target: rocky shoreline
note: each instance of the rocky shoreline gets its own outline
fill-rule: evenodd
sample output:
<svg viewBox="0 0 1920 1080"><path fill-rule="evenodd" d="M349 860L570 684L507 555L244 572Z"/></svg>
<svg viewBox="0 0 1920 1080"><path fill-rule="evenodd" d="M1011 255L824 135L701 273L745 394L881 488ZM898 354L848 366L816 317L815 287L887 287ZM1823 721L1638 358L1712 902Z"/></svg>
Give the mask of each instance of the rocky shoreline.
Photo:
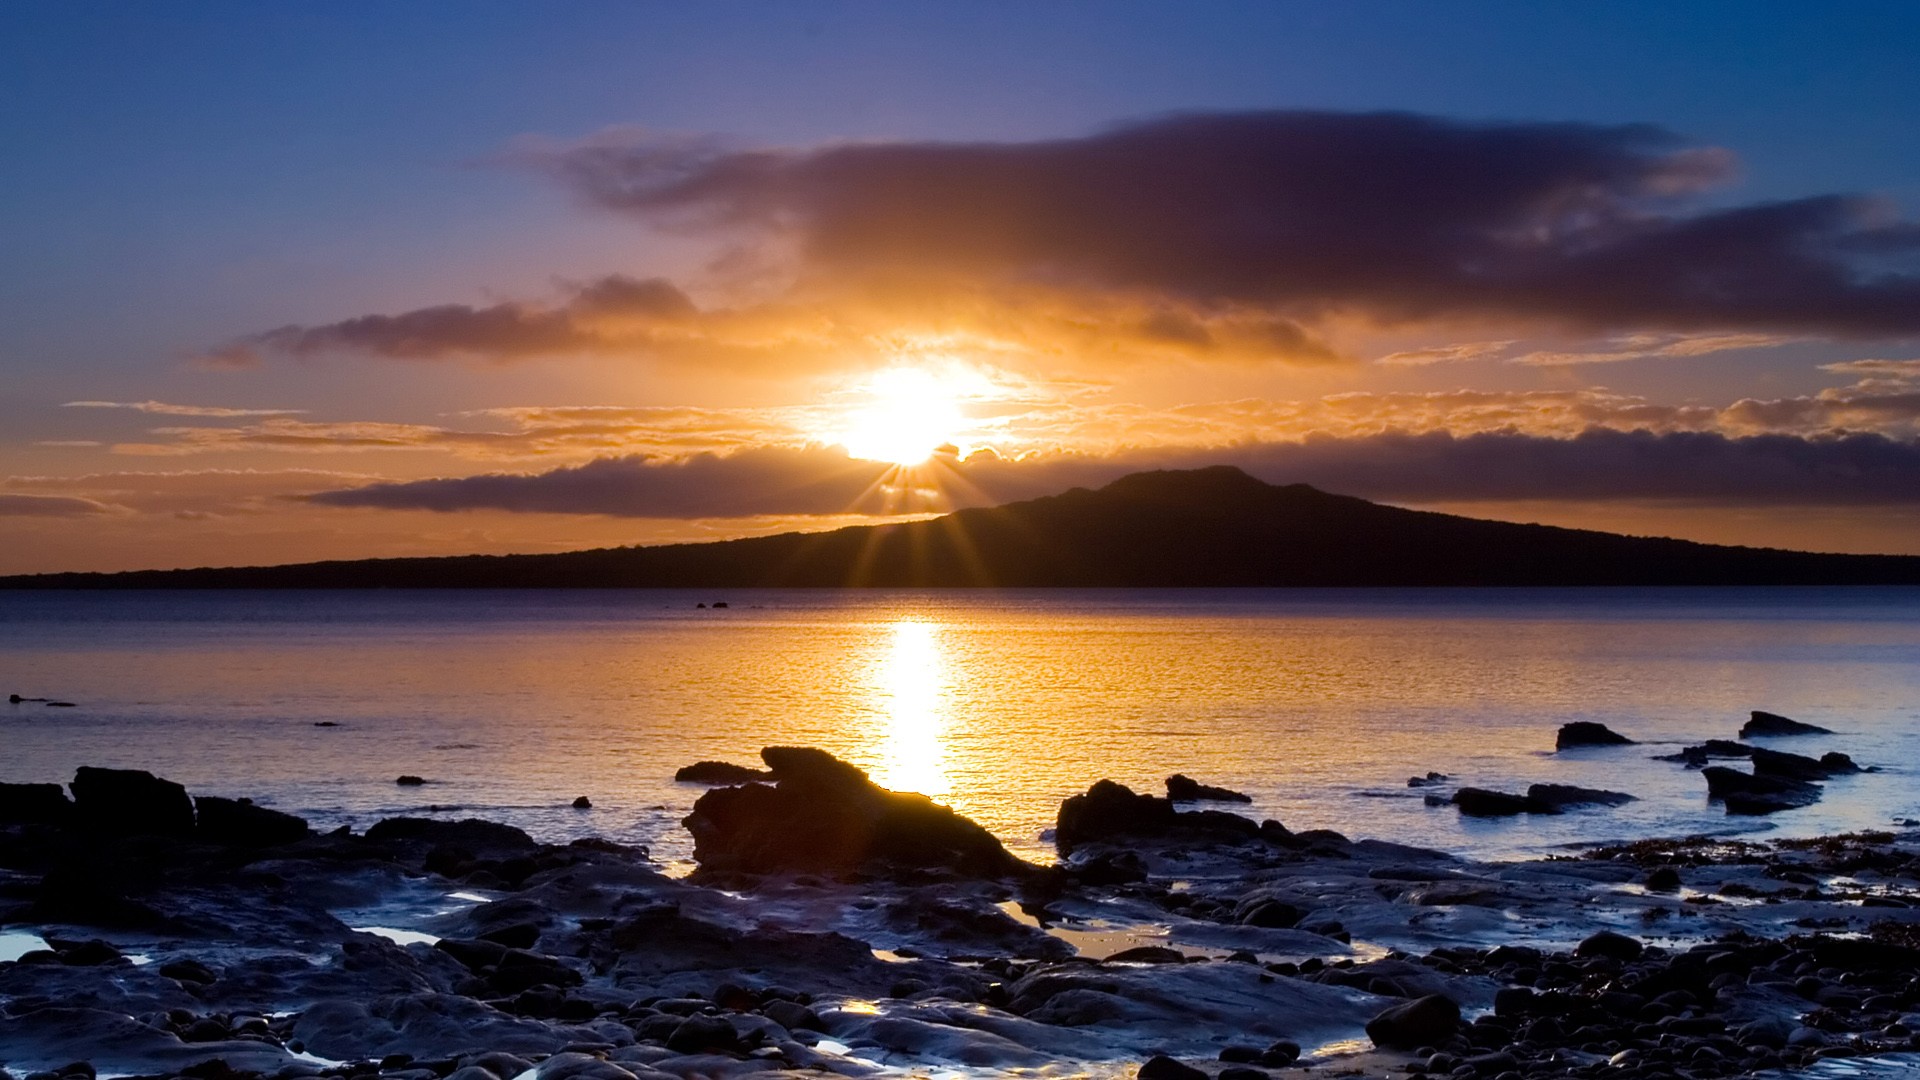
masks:
<svg viewBox="0 0 1920 1080"><path fill-rule="evenodd" d="M0 1078L319 1076L375 1080L690 1080L778 1072L824 1075L1031 1073L1179 1080L1280 1080L1297 1075L1522 1077L1730 1077L1920 1049L1920 831L1905 829L1799 841L1653 840L1501 864L1195 807L1196 800L1234 805L1236 793L1175 775L1167 798L1101 780L1060 807L1053 867L1023 862L977 825L922 796L883 791L856 768L816 749L768 747L763 770L702 764L715 782L686 819L699 867L685 879L664 874L643 849L594 839L552 846L497 822L391 818L364 831L317 834L298 818L240 800L199 797L149 773L83 768L70 785L0 785Z"/></svg>

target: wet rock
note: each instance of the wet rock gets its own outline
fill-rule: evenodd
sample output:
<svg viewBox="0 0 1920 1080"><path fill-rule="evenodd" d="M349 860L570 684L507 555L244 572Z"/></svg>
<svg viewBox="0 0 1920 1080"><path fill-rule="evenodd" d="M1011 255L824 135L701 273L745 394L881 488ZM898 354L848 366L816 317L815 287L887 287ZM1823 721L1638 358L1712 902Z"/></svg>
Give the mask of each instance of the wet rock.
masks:
<svg viewBox="0 0 1920 1080"><path fill-rule="evenodd" d="M85 828L113 835L157 835L183 837L191 834L195 822L193 805L183 786L141 770L104 769L81 766L69 786L73 794L76 821Z"/></svg>
<svg viewBox="0 0 1920 1080"><path fill-rule="evenodd" d="M1743 739L1758 737L1778 737L1823 734L1833 734L1830 729L1798 721L1773 713L1756 710L1751 712L1749 721L1740 729L1739 737Z"/></svg>
<svg viewBox="0 0 1920 1080"><path fill-rule="evenodd" d="M674 779L679 782L719 785L734 785L769 780L773 777L770 772L728 762L705 760L680 768L675 774Z"/></svg>
<svg viewBox="0 0 1920 1080"><path fill-rule="evenodd" d="M1568 807L1594 805L1617 806L1636 801L1636 796L1620 792L1557 784L1534 784L1527 789L1527 800L1537 806L1551 807L1556 810Z"/></svg>
<svg viewBox="0 0 1920 1080"><path fill-rule="evenodd" d="M1246 1065L1229 1065L1218 1072L1216 1080L1270 1080L1270 1074L1261 1069Z"/></svg>
<svg viewBox="0 0 1920 1080"><path fill-rule="evenodd" d="M1464 815L1479 817L1495 817L1510 816L1526 813L1558 813L1557 808L1537 803L1525 796L1472 787L1467 787L1456 790L1451 801Z"/></svg>
<svg viewBox="0 0 1920 1080"><path fill-rule="evenodd" d="M1461 1017L1459 1005L1445 995L1433 994L1391 1007L1378 1014L1366 1024L1366 1033L1377 1046L1388 1049L1410 1050L1421 1047L1444 1044L1459 1030Z"/></svg>
<svg viewBox="0 0 1920 1080"><path fill-rule="evenodd" d="M1145 881L1149 875L1149 868L1145 860L1133 851L1105 851L1088 858L1078 859L1067 864L1067 870L1084 885L1107 886L1129 884Z"/></svg>
<svg viewBox="0 0 1920 1080"><path fill-rule="evenodd" d="M666 1040L667 1048L678 1053L725 1052L737 1049L741 1043L739 1033L729 1021L720 1016L692 1015L683 1020Z"/></svg>
<svg viewBox="0 0 1920 1080"><path fill-rule="evenodd" d="M1168 798L1173 802L1216 801L1240 803L1252 803L1252 797L1230 789L1203 784L1182 774L1175 774L1168 777L1165 782Z"/></svg>
<svg viewBox="0 0 1920 1080"><path fill-rule="evenodd" d="M0 783L0 825L31 824L63 825L69 822L74 807L59 784L28 784Z"/></svg>
<svg viewBox="0 0 1920 1080"><path fill-rule="evenodd" d="M238 847L266 847L293 843L306 838L310 832L308 822L296 816L254 805L250 801L201 796L194 800L197 817L196 836L207 842Z"/></svg>
<svg viewBox="0 0 1920 1080"><path fill-rule="evenodd" d="M592 802L587 796L583 795L573 800L571 804L572 808L583 810L592 808Z"/></svg>
<svg viewBox="0 0 1920 1080"><path fill-rule="evenodd" d="M1215 811L1177 813L1170 799L1135 793L1125 786L1103 778L1084 793L1064 800L1057 815L1054 843L1064 854L1085 843L1109 841L1176 838L1198 842L1214 841L1231 842L1253 839L1261 835L1261 826L1242 816Z"/></svg>
<svg viewBox="0 0 1920 1080"><path fill-rule="evenodd" d="M399 817L383 819L367 830L366 839L376 843L416 843L456 847L478 853L525 850L537 846L529 834L516 827L479 819L448 821L420 818Z"/></svg>
<svg viewBox="0 0 1920 1080"><path fill-rule="evenodd" d="M1650 892L1667 893L1677 892L1682 886L1682 880L1678 870L1670 866L1655 867L1649 872L1644 881L1645 886Z"/></svg>
<svg viewBox="0 0 1920 1080"><path fill-rule="evenodd" d="M1258 1063L1269 1068L1283 1067L1292 1064L1300 1058L1303 1052L1302 1048L1298 1043L1288 1040L1282 1040L1272 1044L1262 1054Z"/></svg>
<svg viewBox="0 0 1920 1080"><path fill-rule="evenodd" d="M214 970L201 962L188 957L163 964L158 968L158 974L184 984L204 985L214 983L219 977Z"/></svg>
<svg viewBox="0 0 1920 1080"><path fill-rule="evenodd" d="M1428 771L1424 776L1410 777L1406 786L1410 788L1417 788L1438 785L1446 782L1451 778L1446 774L1435 771Z"/></svg>
<svg viewBox="0 0 1920 1080"><path fill-rule="evenodd" d="M1721 766L1709 766L1701 772L1708 785L1709 798L1723 802L1729 815L1761 815L1810 805L1820 800L1821 790L1812 783L1782 777L1760 776Z"/></svg>
<svg viewBox="0 0 1920 1080"><path fill-rule="evenodd" d="M1013 856L989 831L921 794L892 792L874 785L859 768L814 748L768 747L761 754L776 782L712 789L700 798L683 822L694 837L694 856L704 869L769 873L842 873L867 868L944 869L979 878L1021 875L1033 869Z"/></svg>
<svg viewBox="0 0 1920 1080"><path fill-rule="evenodd" d="M1185 1064L1165 1055L1156 1055L1141 1065L1137 1073L1138 1080L1208 1080L1207 1074L1201 1070Z"/></svg>
<svg viewBox="0 0 1920 1080"><path fill-rule="evenodd" d="M1599 957L1623 961L1638 959L1644 950L1643 944L1634 938L1611 931L1602 930L1583 939L1575 949L1575 955L1582 958Z"/></svg>
<svg viewBox="0 0 1920 1080"><path fill-rule="evenodd" d="M1577 721L1564 724L1559 729L1556 739L1556 750L1582 747L1633 745L1636 741L1617 733L1600 723L1588 721Z"/></svg>
<svg viewBox="0 0 1920 1080"><path fill-rule="evenodd" d="M1753 769L1754 775L1779 777L1810 782L1861 771L1847 754L1831 752L1818 759L1806 756L1756 747L1752 752Z"/></svg>
<svg viewBox="0 0 1920 1080"><path fill-rule="evenodd" d="M402 774L394 780L397 786L422 786L426 784L426 780L420 776L412 774Z"/></svg>
<svg viewBox="0 0 1920 1080"><path fill-rule="evenodd" d="M761 1010L762 1014L790 1031L797 1030L821 1031L823 1027L822 1020L812 1008L797 1002L781 1000L773 1000L764 1005Z"/></svg>
<svg viewBox="0 0 1920 1080"><path fill-rule="evenodd" d="M102 966L124 961L126 957L115 947L104 940L94 939L87 941L64 946L57 949L61 962L67 966L84 967Z"/></svg>

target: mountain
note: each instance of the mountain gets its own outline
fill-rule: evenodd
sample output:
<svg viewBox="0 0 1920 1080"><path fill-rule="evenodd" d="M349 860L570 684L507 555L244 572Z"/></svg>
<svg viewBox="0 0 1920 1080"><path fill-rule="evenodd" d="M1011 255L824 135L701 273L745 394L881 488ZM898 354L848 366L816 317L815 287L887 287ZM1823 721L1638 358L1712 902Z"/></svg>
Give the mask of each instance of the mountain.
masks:
<svg viewBox="0 0 1920 1080"><path fill-rule="evenodd" d="M592 550L562 554L381 559L246 568L0 577L0 588L789 587L1019 587L1778 585L1920 584L1920 557L1811 554L1488 521L1385 506L1300 485L1271 486L1232 467L1133 474L1108 485L925 521L694 544Z"/></svg>

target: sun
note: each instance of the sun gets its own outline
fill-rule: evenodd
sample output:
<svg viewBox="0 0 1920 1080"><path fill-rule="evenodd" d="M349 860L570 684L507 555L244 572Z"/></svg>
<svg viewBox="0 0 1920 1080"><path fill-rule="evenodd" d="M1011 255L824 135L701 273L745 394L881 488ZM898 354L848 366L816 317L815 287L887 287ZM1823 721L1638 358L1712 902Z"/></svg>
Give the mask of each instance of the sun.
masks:
<svg viewBox="0 0 1920 1080"><path fill-rule="evenodd" d="M873 375L860 389L865 402L844 415L839 440L851 457L903 466L924 464L942 448L952 444L968 422L958 402L960 391L930 371L917 368L892 368Z"/></svg>

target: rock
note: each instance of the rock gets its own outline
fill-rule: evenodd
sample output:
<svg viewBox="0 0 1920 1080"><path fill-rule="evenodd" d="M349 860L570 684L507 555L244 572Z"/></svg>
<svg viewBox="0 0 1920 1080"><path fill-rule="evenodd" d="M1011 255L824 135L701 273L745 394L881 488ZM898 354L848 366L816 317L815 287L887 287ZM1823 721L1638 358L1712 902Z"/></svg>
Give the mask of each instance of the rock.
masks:
<svg viewBox="0 0 1920 1080"><path fill-rule="evenodd" d="M1103 851L1089 858L1075 860L1066 864L1066 870L1083 884L1095 886L1105 886L1129 884L1145 881L1149 875L1149 866L1142 857L1131 851Z"/></svg>
<svg viewBox="0 0 1920 1080"><path fill-rule="evenodd" d="M763 1006L761 1010L763 1015L791 1031L798 1029L818 1031L823 1029L822 1018L811 1008L797 1002L781 1000L773 1000Z"/></svg>
<svg viewBox="0 0 1920 1080"><path fill-rule="evenodd" d="M1216 1080L1270 1080L1270 1074L1261 1069L1242 1064L1240 1065L1229 1065L1218 1072Z"/></svg>
<svg viewBox="0 0 1920 1080"><path fill-rule="evenodd" d="M1259 1064L1272 1068L1289 1065L1298 1060L1303 1052L1299 1044L1289 1040L1281 1040L1268 1047L1259 1060Z"/></svg>
<svg viewBox="0 0 1920 1080"><path fill-rule="evenodd" d="M421 786L427 783L423 777L411 774L401 774L395 781L396 785L401 786Z"/></svg>
<svg viewBox="0 0 1920 1080"><path fill-rule="evenodd" d="M1806 756L1762 748L1754 748L1752 752L1753 770L1754 775L1781 777L1804 781L1824 780L1834 776L1861 771L1851 758L1843 753L1831 752L1818 759Z"/></svg>
<svg viewBox="0 0 1920 1080"><path fill-rule="evenodd" d="M1406 786L1410 788L1417 788L1431 786L1447 782L1451 778L1446 774L1435 771L1429 771L1423 776L1409 778Z"/></svg>
<svg viewBox="0 0 1920 1080"><path fill-rule="evenodd" d="M1526 799L1537 806L1551 807L1556 810L1572 806L1594 805L1617 806L1636 801L1636 797L1627 793L1557 784L1533 784L1528 789Z"/></svg>
<svg viewBox="0 0 1920 1080"><path fill-rule="evenodd" d="M1651 892L1666 893L1677 892L1682 886L1682 879L1676 868L1669 866L1654 867L1648 874L1644 883L1646 888Z"/></svg>
<svg viewBox="0 0 1920 1080"><path fill-rule="evenodd" d="M1208 1080L1207 1074L1203 1071L1185 1064L1165 1055L1157 1055L1142 1064L1137 1073L1138 1080Z"/></svg>
<svg viewBox="0 0 1920 1080"><path fill-rule="evenodd" d="M945 869L973 877L1021 876L1033 868L1011 855L989 831L921 794L891 792L872 783L861 769L814 748L768 747L761 754L776 782L771 786L759 783L711 789L699 799L683 822L694 837L694 856L704 869L772 873L843 873L864 869Z"/></svg>
<svg viewBox="0 0 1920 1080"><path fill-rule="evenodd" d="M587 796L583 795L576 798L571 804L572 808L583 810L592 808L592 804L590 800Z"/></svg>
<svg viewBox="0 0 1920 1080"><path fill-rule="evenodd" d="M160 966L157 972L162 976L183 983L202 985L210 984L218 980L218 974L204 963L188 958L168 962Z"/></svg>
<svg viewBox="0 0 1920 1080"><path fill-rule="evenodd" d="M1161 839L1234 842L1260 837L1261 826L1242 816L1215 811L1177 813L1170 799L1141 794L1109 779L1098 780L1087 792L1064 800L1058 813L1055 832L1055 846L1064 854L1085 843L1103 841Z"/></svg>
<svg viewBox="0 0 1920 1080"><path fill-rule="evenodd" d="M1779 737L1833 733L1830 729L1793 720L1777 714L1756 710L1751 712L1749 721L1740 729L1739 737L1743 739L1758 737Z"/></svg>
<svg viewBox="0 0 1920 1080"><path fill-rule="evenodd" d="M768 771L721 761L705 760L680 768L673 778L678 782L696 783L714 785L733 785L768 780L773 777Z"/></svg>
<svg viewBox="0 0 1920 1080"><path fill-rule="evenodd" d="M1625 961L1637 959L1644 950L1643 944L1636 939L1611 931L1602 930L1582 940L1576 948L1575 955L1579 957L1599 957Z"/></svg>
<svg viewBox="0 0 1920 1080"><path fill-rule="evenodd" d="M1577 721L1564 724L1560 727L1556 739L1556 749L1566 749L1578 747L1633 745L1636 741L1619 734L1600 723L1588 721Z"/></svg>
<svg viewBox="0 0 1920 1080"><path fill-rule="evenodd" d="M1701 771L1708 784L1709 798L1724 802L1728 814L1759 815L1810 805L1820 800L1820 789L1812 783L1780 777L1758 776L1722 766L1711 766Z"/></svg>
<svg viewBox="0 0 1920 1080"><path fill-rule="evenodd" d="M693 1015L683 1020L666 1040L667 1049L680 1053L725 1052L737 1049L740 1043L739 1033L727 1019L719 1016Z"/></svg>
<svg viewBox="0 0 1920 1080"><path fill-rule="evenodd" d="M0 825L32 824L63 825L68 823L74 807L59 784L0 783Z"/></svg>
<svg viewBox="0 0 1920 1080"><path fill-rule="evenodd" d="M1377 1046L1387 1049L1407 1050L1444 1044L1459 1030L1461 1017L1458 1004L1444 995L1432 994L1391 1007L1378 1014L1366 1024L1366 1033Z"/></svg>
<svg viewBox="0 0 1920 1080"><path fill-rule="evenodd" d="M384 819L367 829L366 838L375 843L419 843L455 847L478 853L493 851L519 851L537 846L529 834L515 827L478 819L466 819L452 822L420 818L399 817Z"/></svg>
<svg viewBox="0 0 1920 1080"><path fill-rule="evenodd" d="M1165 784L1169 800L1176 802L1207 801L1220 801L1240 803L1251 803L1253 798L1242 793L1224 788L1202 784L1182 774L1173 774L1166 779Z"/></svg>
<svg viewBox="0 0 1920 1080"><path fill-rule="evenodd" d="M142 770L108 769L80 766L69 786L74 798L75 820L85 828L114 835L155 835L184 837L194 831L194 806L182 786Z"/></svg>
<svg viewBox="0 0 1920 1080"><path fill-rule="evenodd" d="M294 843L307 837L311 831L308 823L297 816L254 805L250 801L201 796L194 800L197 817L196 834L202 841L229 846L264 847Z"/></svg>
<svg viewBox="0 0 1920 1080"><path fill-rule="evenodd" d="M1510 816L1526 813L1558 813L1557 808L1536 803L1525 796L1471 787L1457 789L1450 801L1465 815L1479 817L1493 817Z"/></svg>
<svg viewBox="0 0 1920 1080"><path fill-rule="evenodd" d="M1700 767L1717 758L1746 758L1751 756L1753 748L1740 743L1727 740L1711 739L1702 744L1688 746L1673 754L1656 756L1654 760L1682 762L1692 767Z"/></svg>

